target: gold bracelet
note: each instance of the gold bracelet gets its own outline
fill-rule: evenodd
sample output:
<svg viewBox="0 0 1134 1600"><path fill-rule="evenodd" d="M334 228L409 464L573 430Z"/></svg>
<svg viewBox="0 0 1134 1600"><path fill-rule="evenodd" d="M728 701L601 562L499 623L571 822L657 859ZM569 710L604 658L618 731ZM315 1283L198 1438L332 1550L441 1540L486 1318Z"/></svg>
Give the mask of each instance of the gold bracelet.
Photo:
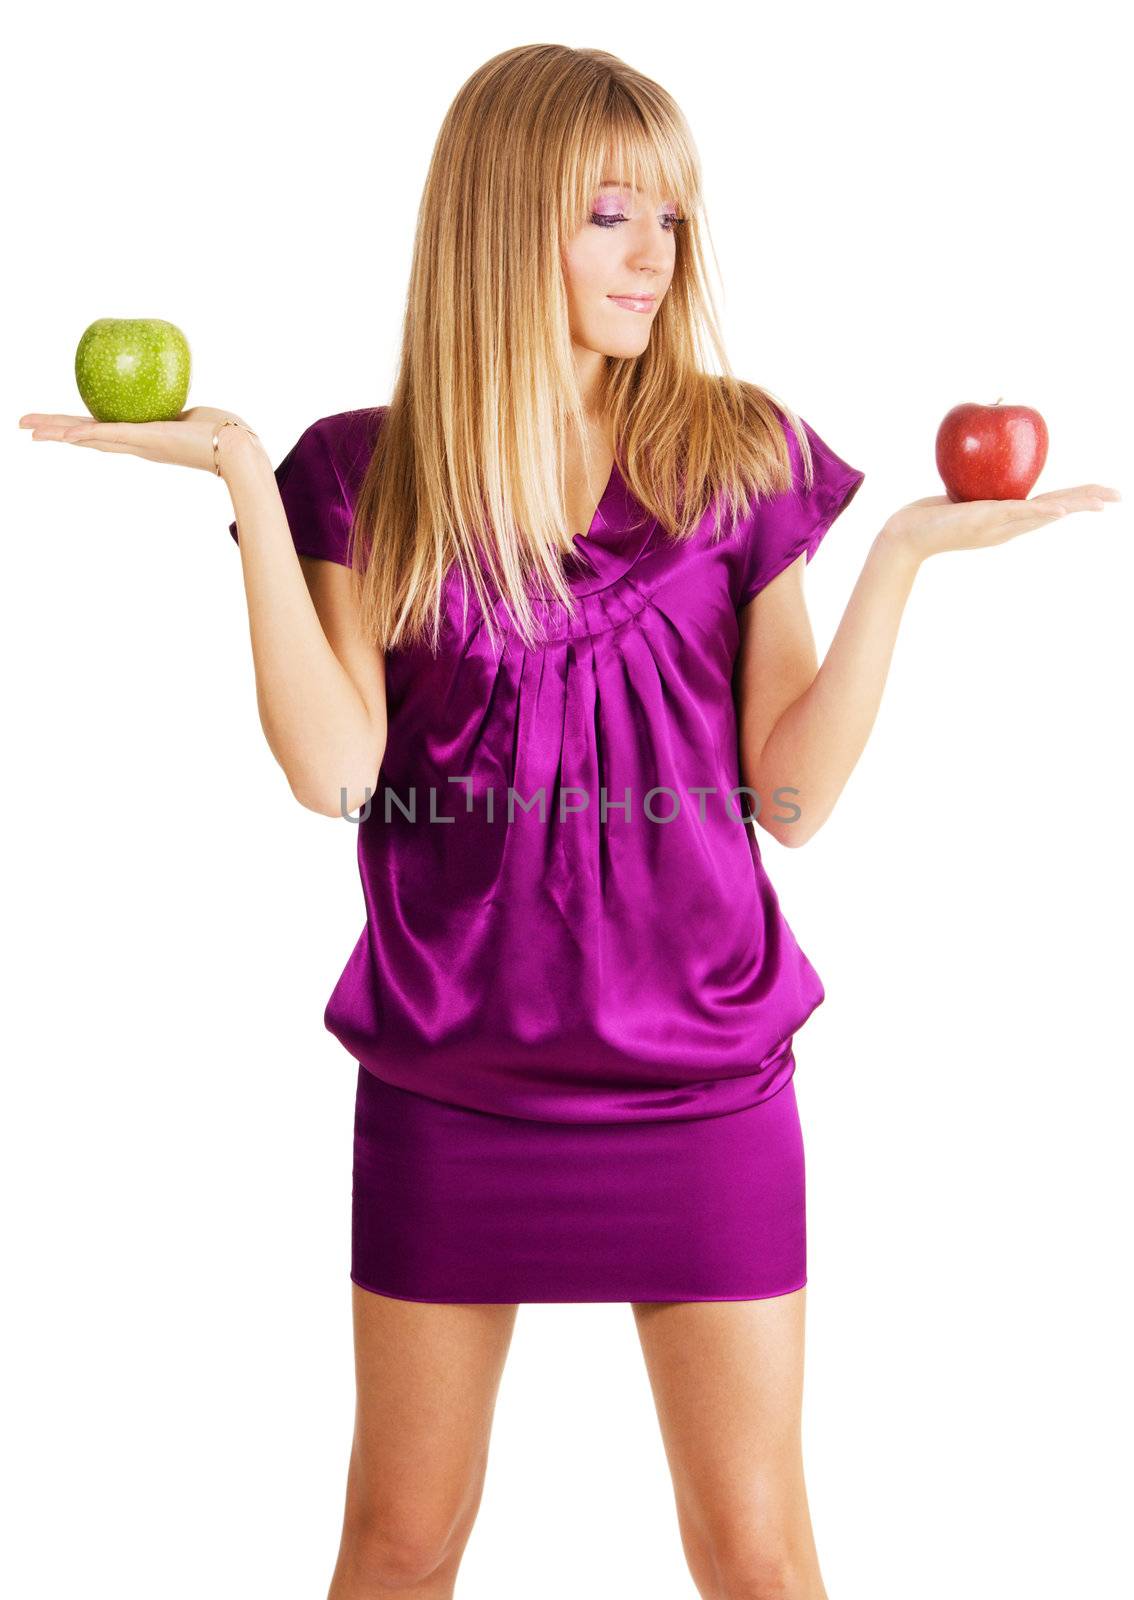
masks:
<svg viewBox="0 0 1134 1600"><path fill-rule="evenodd" d="M234 418L227 418L219 424L212 437L212 445L215 471L217 476L221 476L220 469L218 445L219 433L224 426L233 425L243 427L254 439L259 437L247 425Z"/></svg>

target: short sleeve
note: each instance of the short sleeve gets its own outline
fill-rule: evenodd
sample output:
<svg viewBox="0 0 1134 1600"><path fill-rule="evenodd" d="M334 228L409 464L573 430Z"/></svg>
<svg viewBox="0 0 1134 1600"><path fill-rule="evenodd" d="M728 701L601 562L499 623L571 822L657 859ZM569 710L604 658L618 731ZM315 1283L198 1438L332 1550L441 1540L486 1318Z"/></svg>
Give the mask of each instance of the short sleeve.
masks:
<svg viewBox="0 0 1134 1600"><path fill-rule="evenodd" d="M348 547L352 508L344 492L342 480L325 433L325 419L320 419L305 430L274 471L295 548L300 554L351 565ZM237 526L235 520L229 524L230 535L238 542Z"/></svg>
<svg viewBox="0 0 1134 1600"><path fill-rule="evenodd" d="M804 552L809 563L828 529L853 498L866 475L839 457L801 416L800 421L810 445L814 478L810 489L804 489L802 452L793 428L782 418L792 469L792 487L757 503L743 521L742 567L738 606L744 606Z"/></svg>

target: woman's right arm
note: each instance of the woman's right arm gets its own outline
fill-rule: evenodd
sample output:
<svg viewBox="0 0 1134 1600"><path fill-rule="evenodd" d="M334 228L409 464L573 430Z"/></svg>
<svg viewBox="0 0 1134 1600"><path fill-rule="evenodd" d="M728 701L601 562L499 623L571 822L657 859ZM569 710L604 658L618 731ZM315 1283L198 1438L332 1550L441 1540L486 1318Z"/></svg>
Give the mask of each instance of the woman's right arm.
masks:
<svg viewBox="0 0 1134 1600"><path fill-rule="evenodd" d="M336 562L299 555L295 550L272 466L262 446L242 428L221 428L217 444L221 473L229 489L239 533L239 547L246 593L259 715L265 737L297 800L308 809L331 816L357 811L375 791L386 741L387 719L383 652L362 637L351 569Z"/></svg>
<svg viewBox="0 0 1134 1600"><path fill-rule="evenodd" d="M28 412L19 421L35 440L58 441L101 452L134 454L151 461L215 472L212 438L217 435L217 460L234 504L247 600L260 720L269 745L298 800L307 808L335 817L365 805L367 787L374 793L386 743L387 717L383 653L363 639L350 568L337 561L300 554L294 542L275 473L259 440L244 427L218 427L235 413L196 405L174 419L140 423L100 422L90 416Z"/></svg>

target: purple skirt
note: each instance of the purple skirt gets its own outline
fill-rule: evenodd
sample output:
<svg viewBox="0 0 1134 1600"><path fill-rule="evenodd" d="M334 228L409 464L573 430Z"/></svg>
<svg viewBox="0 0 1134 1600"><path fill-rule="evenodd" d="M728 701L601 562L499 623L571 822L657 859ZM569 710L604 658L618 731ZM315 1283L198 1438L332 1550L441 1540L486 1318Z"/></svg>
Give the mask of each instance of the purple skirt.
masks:
<svg viewBox="0 0 1134 1600"><path fill-rule="evenodd" d="M364 1290L403 1299L455 1303L739 1300L784 1295L806 1284L805 1174L803 1145L793 1080L753 1107L712 1117L615 1123L564 1123L503 1116L434 1100L389 1084L359 1064L354 1128L351 1280Z"/></svg>

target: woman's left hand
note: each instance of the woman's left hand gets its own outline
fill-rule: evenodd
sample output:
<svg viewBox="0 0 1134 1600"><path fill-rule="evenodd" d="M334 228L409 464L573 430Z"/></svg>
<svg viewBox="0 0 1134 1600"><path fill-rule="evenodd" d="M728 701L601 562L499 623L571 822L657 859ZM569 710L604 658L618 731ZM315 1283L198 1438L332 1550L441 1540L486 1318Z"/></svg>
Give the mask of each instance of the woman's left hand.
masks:
<svg viewBox="0 0 1134 1600"><path fill-rule="evenodd" d="M1103 511L1105 503L1123 498L1117 489L1091 483L1058 491L1050 491L1022 500L982 500L954 502L944 495L926 497L901 508L888 519L882 532L886 542L908 550L919 559L944 551L981 548L999 544L1078 511Z"/></svg>

